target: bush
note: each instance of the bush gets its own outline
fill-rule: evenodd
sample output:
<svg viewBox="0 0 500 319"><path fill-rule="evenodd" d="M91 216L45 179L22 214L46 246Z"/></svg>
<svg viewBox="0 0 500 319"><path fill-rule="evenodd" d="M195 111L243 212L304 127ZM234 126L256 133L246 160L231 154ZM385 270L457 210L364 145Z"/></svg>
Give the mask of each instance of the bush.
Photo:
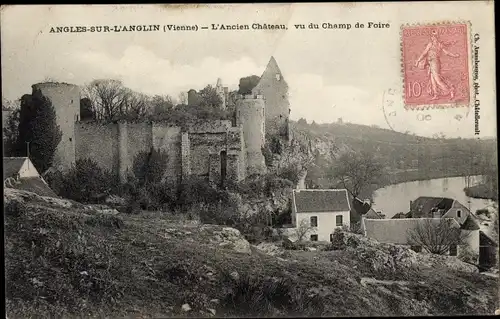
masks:
<svg viewBox="0 0 500 319"><path fill-rule="evenodd" d="M55 179L53 179L53 183L57 182L61 183L58 195L62 196L62 197L85 203L94 203L99 202L102 196L109 193L116 185L114 176L110 173L100 168L97 163L90 159L81 159L76 161L75 166L71 168L69 172L63 175L61 180L57 181L57 173Z"/></svg>
<svg viewBox="0 0 500 319"><path fill-rule="evenodd" d="M275 192L294 187L294 184L290 180L282 178L274 174L265 174L267 175L258 176L254 178L249 178L243 181L238 185L238 189L240 193L248 196L251 198L256 198L267 197L271 196Z"/></svg>
<svg viewBox="0 0 500 319"><path fill-rule="evenodd" d="M277 174L280 178L289 180L294 184L292 185L297 185L299 181L300 169L300 167L296 164L292 163L280 169L279 170Z"/></svg>
<svg viewBox="0 0 500 319"><path fill-rule="evenodd" d="M221 305L227 310L229 315L237 317L242 316L261 317L269 317L280 316L285 313L295 315L321 316L325 307L317 295L308 295L303 289L299 288L293 280L279 277L272 277L254 276L247 274L240 276L236 279L231 278L230 275L225 273L226 281L228 281L231 289L221 301Z"/></svg>
<svg viewBox="0 0 500 319"><path fill-rule="evenodd" d="M478 254L474 253L470 248L466 247L460 247L458 257L461 260L465 262L470 263L476 264L478 261Z"/></svg>
<svg viewBox="0 0 500 319"><path fill-rule="evenodd" d="M147 152L145 151L138 153L134 159L133 164L133 172L135 177L140 185L161 183L163 179L165 172L167 168L168 160L167 153L153 148Z"/></svg>

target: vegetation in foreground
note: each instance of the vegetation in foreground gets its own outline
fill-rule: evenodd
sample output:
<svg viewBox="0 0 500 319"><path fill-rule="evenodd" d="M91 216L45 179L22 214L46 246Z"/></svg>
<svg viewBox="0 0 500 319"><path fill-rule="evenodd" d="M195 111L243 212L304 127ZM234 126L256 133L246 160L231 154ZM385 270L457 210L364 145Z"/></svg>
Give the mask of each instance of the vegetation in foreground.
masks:
<svg viewBox="0 0 500 319"><path fill-rule="evenodd" d="M145 317L190 316L196 317L227 316L369 316L481 314L491 314L497 307L497 284L496 279L473 273L460 272L444 267L427 268L422 265L410 268L381 268L374 269L370 263L378 256L366 256L356 250L319 251L313 252L293 251L280 258L263 254L255 250L250 255L212 243L213 234L204 232L202 226L177 224L160 215L153 216L95 213L80 203L68 208L45 202L6 200L7 204L5 217L6 295L9 318L86 316L91 317L135 315ZM388 281L380 285L367 283L364 279Z"/></svg>

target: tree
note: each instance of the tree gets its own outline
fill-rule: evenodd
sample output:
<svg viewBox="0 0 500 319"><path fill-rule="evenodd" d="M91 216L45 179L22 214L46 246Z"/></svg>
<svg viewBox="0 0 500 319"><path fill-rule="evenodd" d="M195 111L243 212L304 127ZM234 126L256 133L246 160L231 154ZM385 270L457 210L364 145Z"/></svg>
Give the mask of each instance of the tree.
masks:
<svg viewBox="0 0 500 319"><path fill-rule="evenodd" d="M92 101L88 98L82 98L80 101L80 116L81 120L90 120L95 119L95 116L92 105Z"/></svg>
<svg viewBox="0 0 500 319"><path fill-rule="evenodd" d="M310 231L314 229L314 228L307 219L302 219L295 229L295 235L297 236L297 240L298 242L302 242Z"/></svg>
<svg viewBox="0 0 500 319"><path fill-rule="evenodd" d="M339 180L352 196L357 197L371 185L377 182L383 175L384 168L382 164L375 158L373 154L363 151L359 152L349 151L344 153L337 158L337 164L333 170L333 177Z"/></svg>
<svg viewBox="0 0 500 319"><path fill-rule="evenodd" d="M52 166L55 151L62 138L62 133L56 121L56 112L50 100L42 95L39 90L32 95L23 95L21 102L21 111L20 109L18 132L19 132L18 145L19 149L25 149L27 141L29 142L30 152L30 158L37 170L42 173Z"/></svg>
<svg viewBox="0 0 500 319"><path fill-rule="evenodd" d="M130 89L126 88L124 91L124 109L121 110L122 116L131 119L143 119L147 114L151 105L150 102L151 100L149 96L143 93L135 92Z"/></svg>
<svg viewBox="0 0 500 319"><path fill-rule="evenodd" d="M126 104L127 90L121 81L112 79L97 79L86 85L83 91L85 97L91 100L94 113L98 119L101 119L109 121L117 119L121 115L125 113L124 110Z"/></svg>
<svg viewBox="0 0 500 319"><path fill-rule="evenodd" d="M171 114L174 107L174 103L172 97L165 95L156 95L150 99L151 106L150 108L152 119L159 120L164 120L169 118Z"/></svg>
<svg viewBox="0 0 500 319"><path fill-rule="evenodd" d="M251 94L252 90L256 87L260 80L260 77L256 75L253 75L241 78L240 79L239 84L239 88L238 93L241 94Z"/></svg>
<svg viewBox="0 0 500 319"><path fill-rule="evenodd" d="M221 98L218 94L215 88L210 85L207 85L206 87L199 91L199 95L201 99L200 104L200 106L205 108L207 108L205 107L217 109L215 108L221 108L222 103L222 99Z"/></svg>
<svg viewBox="0 0 500 319"><path fill-rule="evenodd" d="M4 156L13 157L20 156L19 141L18 143L19 134L18 130L19 126L19 122L20 110L18 109L11 112L8 117L6 125L3 129L4 139L3 137L4 152Z"/></svg>
<svg viewBox="0 0 500 319"><path fill-rule="evenodd" d="M419 246L426 250L427 252L435 254L442 255L449 253L452 248L465 243L466 238L470 235L466 232L463 232L453 219L449 218L442 218L440 219L417 219L418 221L417 226L412 229L408 230L407 235L408 241L414 246Z"/></svg>

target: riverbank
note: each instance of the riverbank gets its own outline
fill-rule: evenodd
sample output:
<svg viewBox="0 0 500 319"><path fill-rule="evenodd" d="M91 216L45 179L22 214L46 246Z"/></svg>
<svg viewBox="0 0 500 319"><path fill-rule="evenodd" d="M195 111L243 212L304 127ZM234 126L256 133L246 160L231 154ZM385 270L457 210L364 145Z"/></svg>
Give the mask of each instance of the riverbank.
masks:
<svg viewBox="0 0 500 319"><path fill-rule="evenodd" d="M416 170L408 170L406 171L394 172L388 174L381 180L377 183L371 185L368 189L364 191L360 194L360 198L368 198L373 199L374 192L385 187L405 183L447 178L451 178L464 177L463 173L453 172L455 173L447 172L437 171L421 173L420 171ZM479 176L478 174L473 176ZM481 196L476 198L482 198Z"/></svg>
<svg viewBox="0 0 500 319"><path fill-rule="evenodd" d="M464 190L465 194L469 197L483 199L497 200L498 198L498 194L493 191L492 190L488 185L484 184L480 184L469 187L464 188Z"/></svg>

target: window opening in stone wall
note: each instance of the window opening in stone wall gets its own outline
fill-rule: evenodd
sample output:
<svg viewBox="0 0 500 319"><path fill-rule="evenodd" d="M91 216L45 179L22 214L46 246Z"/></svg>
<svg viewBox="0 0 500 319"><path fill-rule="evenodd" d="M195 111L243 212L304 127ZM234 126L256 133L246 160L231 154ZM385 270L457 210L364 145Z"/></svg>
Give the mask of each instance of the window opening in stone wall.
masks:
<svg viewBox="0 0 500 319"><path fill-rule="evenodd" d="M461 215L462 211L461 210L457 210L457 217L460 218L461 218Z"/></svg>
<svg viewBox="0 0 500 319"><path fill-rule="evenodd" d="M316 234L312 235L310 235L310 240L313 241L318 241L318 235Z"/></svg>
<svg viewBox="0 0 500 319"><path fill-rule="evenodd" d="M276 78L279 82L281 80L281 76L278 72L276 75Z"/></svg>
<svg viewBox="0 0 500 319"><path fill-rule="evenodd" d="M72 140L71 136L69 139L70 143Z"/></svg>
<svg viewBox="0 0 500 319"><path fill-rule="evenodd" d="M226 179L227 171L227 153L226 151L222 151L220 152L220 156L221 162L220 160L221 166L221 186L224 187Z"/></svg>

